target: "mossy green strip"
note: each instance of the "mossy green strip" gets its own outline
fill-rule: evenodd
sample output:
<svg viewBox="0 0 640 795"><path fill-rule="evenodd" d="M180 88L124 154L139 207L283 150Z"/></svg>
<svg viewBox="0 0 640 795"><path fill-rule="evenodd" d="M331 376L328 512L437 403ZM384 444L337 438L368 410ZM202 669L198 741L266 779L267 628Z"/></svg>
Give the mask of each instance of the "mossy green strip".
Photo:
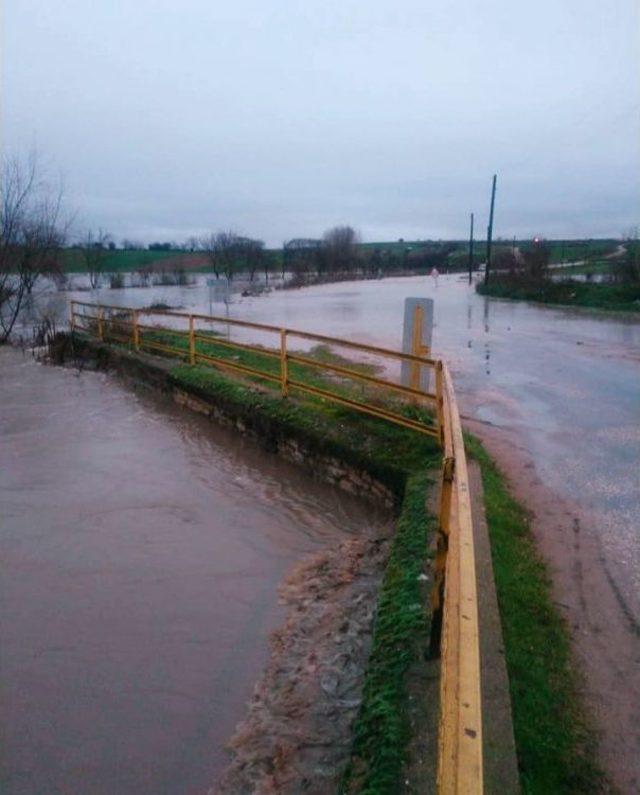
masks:
<svg viewBox="0 0 640 795"><path fill-rule="evenodd" d="M380 593L371 652L366 673L361 710L355 724L353 754L339 792L378 795L401 792L400 779L407 744L411 736L405 679L410 666L424 655L428 645L429 613L421 593L419 575L424 572L428 549L428 537L435 527L435 519L427 516L425 506L426 474L411 474L408 480L405 495Z"/></svg>
<svg viewBox="0 0 640 795"><path fill-rule="evenodd" d="M526 513L509 493L502 475L477 439L468 436L467 447L471 455L479 461L481 468L495 579L504 638L507 668L509 677L517 754L523 792L538 795L570 794L583 795L602 791L604 778L594 759L595 739L579 703L576 669L571 658L569 630L553 601L549 574L537 551Z"/></svg>

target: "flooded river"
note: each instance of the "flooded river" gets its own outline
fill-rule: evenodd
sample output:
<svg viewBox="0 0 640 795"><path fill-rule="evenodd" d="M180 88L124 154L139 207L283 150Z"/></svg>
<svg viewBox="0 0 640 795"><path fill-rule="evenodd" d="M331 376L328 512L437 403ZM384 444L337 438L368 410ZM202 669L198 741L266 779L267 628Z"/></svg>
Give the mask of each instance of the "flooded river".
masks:
<svg viewBox="0 0 640 795"><path fill-rule="evenodd" d="M586 670L589 702L603 732L602 753L622 792L640 790L640 494L640 316L553 307L483 298L458 275L438 278L420 277L323 285L299 290L276 291L256 298L235 296L231 305L213 304L202 279L199 286L78 292L73 297L141 308L156 300L189 311L219 314L308 330L391 347L401 346L403 303L406 296L426 296L435 299L434 353L445 357L450 364L463 412L472 429L482 435L534 517L534 528L554 576L557 602L572 627L577 652ZM62 309L69 295L61 294L54 297Z"/></svg>
<svg viewBox="0 0 640 795"><path fill-rule="evenodd" d="M576 653L586 673L587 700L602 733L601 752L605 764L622 792L640 791L640 494L640 315L627 315L496 300L479 296L463 277L453 275L439 278L419 277L323 285L299 290L276 291L254 299L235 296L232 305L213 304L214 313L318 332L391 347L401 344L403 305L406 296L431 296L435 302L434 351L449 361L463 412L470 427L481 435L513 483L517 495L532 512L534 530L554 577L556 601L572 628ZM210 312L209 295L205 286L182 289L101 291L95 296L104 302L143 306L156 299L191 311ZM87 301L87 292L76 296Z"/></svg>
<svg viewBox="0 0 640 795"><path fill-rule="evenodd" d="M579 504L598 522L604 560L627 612L640 624L640 377L640 315L597 312L490 299L477 295L464 276L450 275L434 280L430 277L402 278L325 285L296 290L278 290L256 298L235 296L232 305L213 304L213 313L307 330L390 347L401 347L404 297L416 295L435 299L434 353L444 356L451 366L463 412L481 422L517 432L518 442L534 460L537 475L553 490ZM190 311L208 313L211 307L207 286L117 290L102 289L93 294L77 293L74 298L131 306L148 306L153 299Z"/></svg>
<svg viewBox="0 0 640 795"><path fill-rule="evenodd" d="M0 590L0 754L0 790L8 795L44 793L139 794L203 793L215 782L228 758L224 747L241 717L267 657L269 632L282 621L276 587L295 560L355 534L368 533L381 519L347 496L310 481L295 468L258 449L253 443L157 400L133 393L107 375L40 366L13 349L0 348L0 548L3 569Z"/></svg>

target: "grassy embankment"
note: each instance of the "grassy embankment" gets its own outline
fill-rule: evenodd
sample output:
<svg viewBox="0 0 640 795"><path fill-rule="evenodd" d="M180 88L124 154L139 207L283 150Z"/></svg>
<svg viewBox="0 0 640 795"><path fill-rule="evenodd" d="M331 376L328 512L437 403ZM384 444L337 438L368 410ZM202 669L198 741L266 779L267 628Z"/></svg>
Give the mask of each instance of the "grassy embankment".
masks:
<svg viewBox="0 0 640 795"><path fill-rule="evenodd" d="M603 791L604 778L594 759L595 738L580 704L577 674L571 658L569 630L553 601L549 574L537 550L526 513L510 494L503 476L477 439L470 436L465 439L469 454L478 460L481 466L486 510L511 693L514 728L522 790L531 795L573 794L586 795Z"/></svg>
<svg viewBox="0 0 640 795"><path fill-rule="evenodd" d="M391 553L380 592L372 649L364 686L360 713L355 725L353 753L340 792L377 794L394 793L401 790L401 773L410 732L405 681L410 666L424 658L428 642L429 612L420 592L418 577L427 564L429 540L436 522L425 510L427 471L439 465L440 455L433 439L314 398L282 400L275 387L256 387L255 380L225 376L211 367L177 364L171 371L172 382L263 422L274 423L283 434L315 442L317 449L370 471L396 493L399 512ZM568 631L552 600L549 576L536 551L525 513L509 494L502 477L479 443L473 438L466 440L471 454L479 460L482 468L485 498L512 699L517 751L523 789L527 793L597 793L603 777L593 763L592 737L579 705L575 674L571 666ZM212 341L198 344L202 352L275 373L279 365L278 360L255 351L234 351ZM327 385L326 377L308 368L292 369L291 376L308 383ZM153 332L155 338L186 351L186 338L171 333ZM325 349L316 349L316 355L329 361L345 363ZM427 419L418 409L411 407L408 413Z"/></svg>
<svg viewBox="0 0 640 795"><path fill-rule="evenodd" d="M541 303L594 308L599 309L621 311L640 311L640 284L624 285L614 285L568 281L564 282L545 281L543 284L527 285L496 278L487 286L480 282L476 288L478 293L494 297L537 302Z"/></svg>

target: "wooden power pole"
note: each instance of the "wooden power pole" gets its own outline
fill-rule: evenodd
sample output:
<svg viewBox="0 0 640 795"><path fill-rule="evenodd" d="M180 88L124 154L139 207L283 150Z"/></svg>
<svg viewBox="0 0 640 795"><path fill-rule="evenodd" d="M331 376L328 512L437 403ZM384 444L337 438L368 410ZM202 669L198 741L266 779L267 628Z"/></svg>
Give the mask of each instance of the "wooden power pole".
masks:
<svg viewBox="0 0 640 795"><path fill-rule="evenodd" d="M494 207L495 201L496 185L497 175L493 175L489 223L487 234L487 257L485 273L485 284L489 283L491 263L492 234L493 230Z"/></svg>
<svg viewBox="0 0 640 795"><path fill-rule="evenodd" d="M474 213L470 213L470 228L469 251L469 284L473 283L472 282L473 260L473 249L474 241L473 237L474 233Z"/></svg>

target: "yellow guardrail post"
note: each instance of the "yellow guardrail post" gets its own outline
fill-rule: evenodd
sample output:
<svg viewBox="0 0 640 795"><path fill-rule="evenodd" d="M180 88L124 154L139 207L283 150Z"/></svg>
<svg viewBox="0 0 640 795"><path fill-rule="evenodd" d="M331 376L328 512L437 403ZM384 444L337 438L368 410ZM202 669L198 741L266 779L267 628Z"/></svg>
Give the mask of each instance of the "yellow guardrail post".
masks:
<svg viewBox="0 0 640 795"><path fill-rule="evenodd" d="M139 351L140 347L140 343L138 321L138 311L133 309L132 314L132 325L133 341L135 350Z"/></svg>
<svg viewBox="0 0 640 795"><path fill-rule="evenodd" d="M288 368L286 344L287 330L281 327L280 332L280 359L281 391L282 397L288 397Z"/></svg>
<svg viewBox="0 0 640 795"><path fill-rule="evenodd" d="M70 300L70 327L71 333L73 333L75 329L75 313L74 309L75 303L73 300Z"/></svg>
<svg viewBox="0 0 640 795"><path fill-rule="evenodd" d="M448 524L442 634L441 699L437 785L440 795L480 795L483 791L483 759L479 633L473 530L467 469L461 423L448 369L443 365L445 404L445 424L450 423L450 428L445 427L445 451L449 446L448 434L449 430L454 459L451 496L448 519L440 518Z"/></svg>
<svg viewBox="0 0 640 795"><path fill-rule="evenodd" d="M104 311L101 306L98 310L98 338L102 341L104 341Z"/></svg>
<svg viewBox="0 0 640 795"><path fill-rule="evenodd" d="M441 360L438 360L435 367L436 408L440 445L443 450L445 445L444 432L444 405L443 382L443 365Z"/></svg>
<svg viewBox="0 0 640 795"><path fill-rule="evenodd" d="M189 314L189 364L193 366L195 363L195 347L196 343L195 340L194 321L193 314Z"/></svg>
<svg viewBox="0 0 640 795"><path fill-rule="evenodd" d="M419 304L414 307L412 330L412 354L420 357L422 348L423 307ZM410 387L416 390L420 388L421 365L417 362L411 363L410 382Z"/></svg>

